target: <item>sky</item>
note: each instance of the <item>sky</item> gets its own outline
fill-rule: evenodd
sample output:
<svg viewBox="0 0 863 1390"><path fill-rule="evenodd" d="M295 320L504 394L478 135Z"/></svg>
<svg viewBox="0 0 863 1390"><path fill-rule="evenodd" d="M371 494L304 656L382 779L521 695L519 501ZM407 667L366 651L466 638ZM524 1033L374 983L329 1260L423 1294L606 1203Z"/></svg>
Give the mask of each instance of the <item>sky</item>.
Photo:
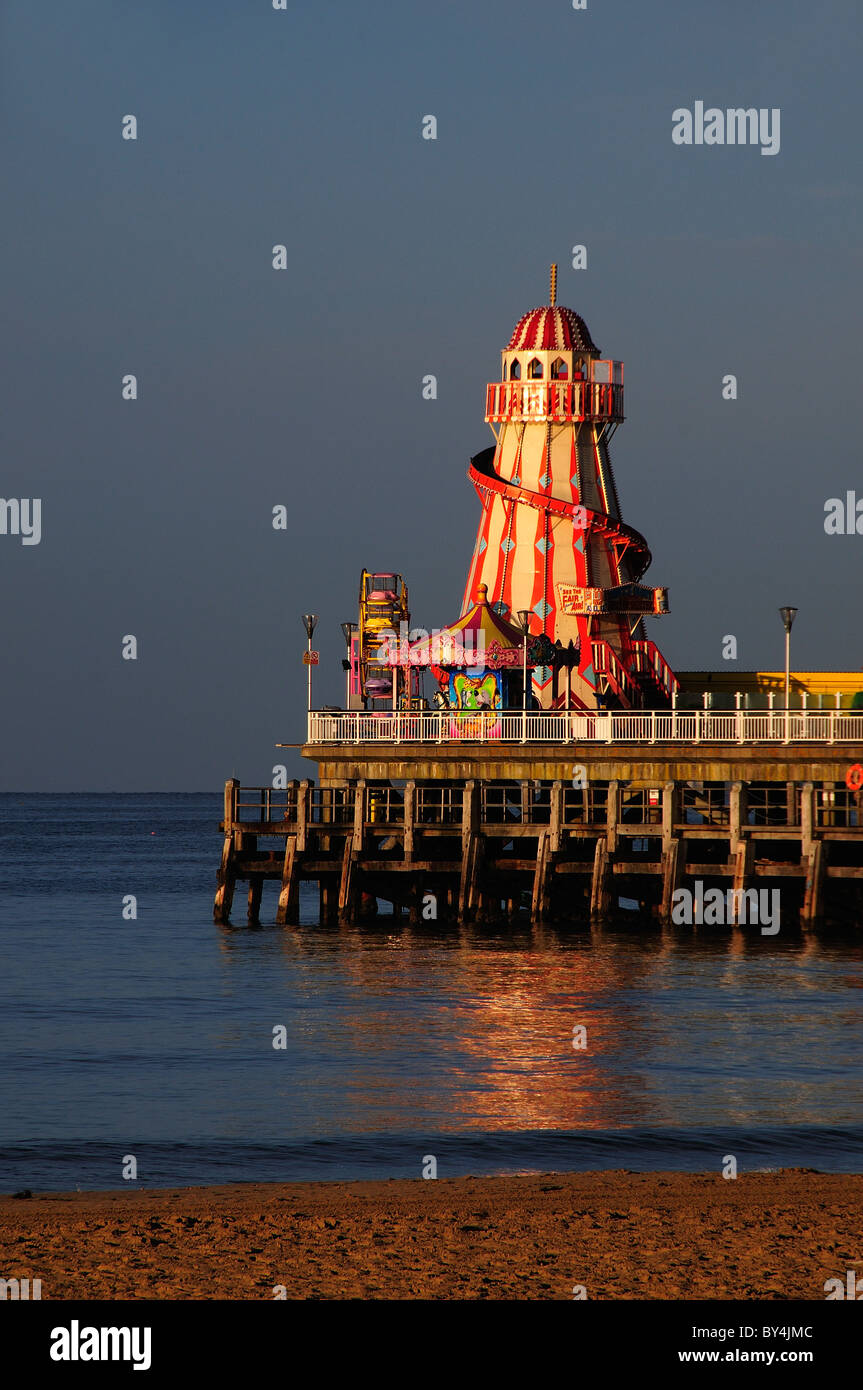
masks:
<svg viewBox="0 0 863 1390"><path fill-rule="evenodd" d="M778 606L797 605L791 660L796 669L863 669L860 605L863 535L825 535L825 501L863 487L859 445L861 14L854 0L592 1L576 12L570 0L400 0L363 3L254 0L82 0L76 5L9 0L0 9L0 106L6 285L3 341L0 496L41 500L40 543L0 533L2 790L207 791L231 776L266 785L280 760L298 777L315 768L273 745L302 741L305 719L302 612L318 613L316 705L343 700L341 621L354 618L362 566L404 573L416 626L442 626L457 616L481 507L465 475L469 457L494 441L483 418L485 386L520 315L547 300L549 262L559 262L558 301L581 313L603 353L626 363L626 417L610 448L624 519L645 535L655 558L644 582L668 586L671 612L649 630L675 669L721 668L723 637L737 636L739 669L781 669L785 644ZM674 144L672 112L695 105L780 109L781 148ZM572 246L587 246L587 269L572 269ZM422 377L437 376L437 400L422 399ZM138 400L121 398L125 375L137 376ZM722 399L725 375L737 376L738 399ZM287 247L287 269L273 270L273 246ZM137 117L137 140L121 138L126 115ZM421 138L425 116L437 118L437 140ZM122 659L126 636L137 638L137 660ZM288 509L286 530L271 526L277 505Z"/></svg>

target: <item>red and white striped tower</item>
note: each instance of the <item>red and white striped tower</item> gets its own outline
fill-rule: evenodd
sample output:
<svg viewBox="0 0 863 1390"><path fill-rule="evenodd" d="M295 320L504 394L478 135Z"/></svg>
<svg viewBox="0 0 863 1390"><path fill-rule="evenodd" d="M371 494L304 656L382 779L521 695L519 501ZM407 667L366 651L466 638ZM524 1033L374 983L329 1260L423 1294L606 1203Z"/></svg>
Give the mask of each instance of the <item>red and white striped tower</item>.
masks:
<svg viewBox="0 0 863 1390"><path fill-rule="evenodd" d="M638 583L652 558L642 535L622 522L608 450L609 441L623 418L623 363L602 358L582 317L556 302L556 269L552 266L550 303L521 317L502 356L501 380L487 387L486 417L497 442L471 460L469 474L484 507L461 610L468 611L479 583L486 583L491 603L504 613L530 612L530 632L581 648L577 667L568 683L565 672L548 667L537 668L533 688L543 707L562 706L571 696L573 706L660 707L669 703L676 679L643 627L643 615L667 612L667 591Z"/></svg>

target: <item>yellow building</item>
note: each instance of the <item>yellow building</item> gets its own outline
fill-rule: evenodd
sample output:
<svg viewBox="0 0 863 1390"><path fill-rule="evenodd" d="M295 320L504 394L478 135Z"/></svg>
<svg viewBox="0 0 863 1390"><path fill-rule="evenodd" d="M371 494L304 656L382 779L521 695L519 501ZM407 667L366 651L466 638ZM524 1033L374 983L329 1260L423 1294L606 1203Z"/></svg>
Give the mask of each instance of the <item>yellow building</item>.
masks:
<svg viewBox="0 0 863 1390"><path fill-rule="evenodd" d="M705 692L710 698L708 704L714 708L735 708L737 693L741 695L741 708L769 707L769 694L774 694L774 705L778 708L784 705L785 670L756 672L731 669L724 670L676 672L680 687L678 701L681 707L693 707L702 703ZM863 670L830 672L806 672L792 671L790 675L791 704L792 708L827 709L832 708L855 709L863 708Z"/></svg>

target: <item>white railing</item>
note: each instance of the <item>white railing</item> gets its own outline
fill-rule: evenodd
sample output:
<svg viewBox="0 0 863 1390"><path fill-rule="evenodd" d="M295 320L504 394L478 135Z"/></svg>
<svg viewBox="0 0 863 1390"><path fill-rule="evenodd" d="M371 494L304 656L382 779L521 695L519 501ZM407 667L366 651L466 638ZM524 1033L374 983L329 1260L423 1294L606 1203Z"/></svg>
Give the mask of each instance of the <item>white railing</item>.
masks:
<svg viewBox="0 0 863 1390"><path fill-rule="evenodd" d="M863 712L825 711L674 711L576 712L557 711L488 713L484 712L313 712L308 715L308 742L312 744L351 743L416 743L435 744L471 742L610 743L624 742L693 744L708 743L783 743L798 742L827 744L863 741Z"/></svg>

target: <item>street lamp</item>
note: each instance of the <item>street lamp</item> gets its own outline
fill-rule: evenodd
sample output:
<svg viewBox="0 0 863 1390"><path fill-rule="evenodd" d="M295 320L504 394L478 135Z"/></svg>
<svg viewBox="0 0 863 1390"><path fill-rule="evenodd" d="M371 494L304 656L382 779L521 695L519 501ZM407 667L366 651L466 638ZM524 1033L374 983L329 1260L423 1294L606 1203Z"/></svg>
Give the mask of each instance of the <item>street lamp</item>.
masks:
<svg viewBox="0 0 863 1390"><path fill-rule="evenodd" d="M523 690L522 713L522 742L526 742L527 685L527 642L529 631L530 612L526 610L518 610L517 615L523 637Z"/></svg>
<svg viewBox="0 0 863 1390"><path fill-rule="evenodd" d="M354 622L343 622L340 626L345 640L347 651L347 659L343 659L343 667L346 673L346 710L350 709L351 662L351 649L352 639L355 628Z"/></svg>
<svg viewBox="0 0 863 1390"><path fill-rule="evenodd" d="M307 707L309 714L312 709L312 639L318 620L318 616L314 614L303 614L302 620L307 636L307 657L308 687L308 702Z"/></svg>
<svg viewBox="0 0 863 1390"><path fill-rule="evenodd" d="M793 622L798 611L796 607L786 607L779 608L785 631L785 742L789 743L789 723L790 713L789 709L790 695L790 639Z"/></svg>

